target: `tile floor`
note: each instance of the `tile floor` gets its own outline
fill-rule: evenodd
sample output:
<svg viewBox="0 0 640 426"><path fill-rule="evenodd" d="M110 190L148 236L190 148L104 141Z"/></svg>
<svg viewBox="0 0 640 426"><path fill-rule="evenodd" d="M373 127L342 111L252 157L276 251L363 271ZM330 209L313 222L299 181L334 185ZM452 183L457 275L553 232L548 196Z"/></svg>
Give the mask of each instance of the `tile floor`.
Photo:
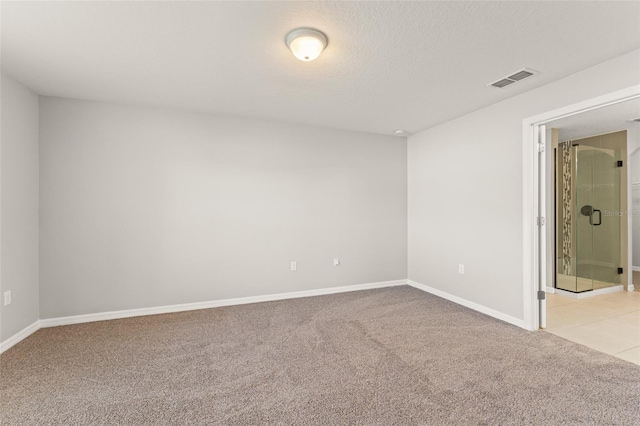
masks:
<svg viewBox="0 0 640 426"><path fill-rule="evenodd" d="M621 291L594 297L578 300L555 294L547 294L547 326L546 331L574 342L579 343L594 349L640 365L640 292Z"/></svg>

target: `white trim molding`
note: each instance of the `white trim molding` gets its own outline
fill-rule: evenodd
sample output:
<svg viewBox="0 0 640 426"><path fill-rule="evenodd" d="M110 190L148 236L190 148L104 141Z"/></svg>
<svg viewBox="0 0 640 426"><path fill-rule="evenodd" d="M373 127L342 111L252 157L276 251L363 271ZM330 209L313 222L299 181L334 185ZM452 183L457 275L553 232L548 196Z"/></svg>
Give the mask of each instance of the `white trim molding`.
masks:
<svg viewBox="0 0 640 426"><path fill-rule="evenodd" d="M527 329L525 320L514 317L462 298L428 286L411 280L407 280L407 284L415 288L426 292L479 312L505 322L512 324L521 328Z"/></svg>
<svg viewBox="0 0 640 426"><path fill-rule="evenodd" d="M408 280L402 280L388 281L319 289L266 295L227 299L172 305L106 312L44 319L40 321L42 327L50 327L133 317L149 315L153 315L188 311L220 307L299 298L333 294L406 285Z"/></svg>
<svg viewBox="0 0 640 426"><path fill-rule="evenodd" d="M349 292L407 285L407 279L370 283L293 292L229 299L181 304L97 313L44 319L39 320L2 342L0 342L0 353L4 352L29 336L41 328L52 327L75 324L159 314L179 312L227 306L264 302L342 293Z"/></svg>
<svg viewBox="0 0 640 426"><path fill-rule="evenodd" d="M41 328L40 322L41 321L37 320L17 333L0 343L0 354L11 348L37 331Z"/></svg>
<svg viewBox="0 0 640 426"><path fill-rule="evenodd" d="M525 321L431 287L407 279L370 283L293 292L200 302L153 307L88 314L42 319L35 322L0 344L0 354L26 338L41 328L52 327L141 316L180 312L221 307L308 297L407 285L434 295L479 312L522 328L527 328Z"/></svg>

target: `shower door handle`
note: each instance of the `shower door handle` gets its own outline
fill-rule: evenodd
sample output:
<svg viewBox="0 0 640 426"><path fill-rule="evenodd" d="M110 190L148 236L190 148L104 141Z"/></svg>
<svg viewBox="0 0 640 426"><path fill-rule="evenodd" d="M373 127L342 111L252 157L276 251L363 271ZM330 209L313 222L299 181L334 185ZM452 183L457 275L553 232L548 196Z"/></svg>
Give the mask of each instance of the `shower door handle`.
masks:
<svg viewBox="0 0 640 426"><path fill-rule="evenodd" d="M601 210L595 209L593 209L593 211L591 215L589 217L589 223L594 226L598 226L601 225L602 221L602 214ZM598 215L598 222L596 223L593 222L593 217L597 211Z"/></svg>

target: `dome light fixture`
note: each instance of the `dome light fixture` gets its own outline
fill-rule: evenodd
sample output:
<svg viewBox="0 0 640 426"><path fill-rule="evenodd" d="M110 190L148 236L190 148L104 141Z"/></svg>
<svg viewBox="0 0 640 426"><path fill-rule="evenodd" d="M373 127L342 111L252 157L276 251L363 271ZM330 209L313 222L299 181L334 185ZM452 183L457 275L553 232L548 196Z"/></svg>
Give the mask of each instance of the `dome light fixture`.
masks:
<svg viewBox="0 0 640 426"><path fill-rule="evenodd" d="M295 57L303 61L311 61L317 58L326 47L328 42L326 35L319 31L311 28L297 28L288 33L285 40L288 47L293 53Z"/></svg>

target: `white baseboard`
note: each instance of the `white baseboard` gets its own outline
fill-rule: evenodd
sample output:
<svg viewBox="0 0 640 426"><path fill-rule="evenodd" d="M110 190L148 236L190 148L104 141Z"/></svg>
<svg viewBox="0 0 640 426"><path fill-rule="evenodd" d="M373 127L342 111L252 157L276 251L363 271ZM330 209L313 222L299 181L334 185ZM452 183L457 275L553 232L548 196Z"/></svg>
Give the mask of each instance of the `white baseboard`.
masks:
<svg viewBox="0 0 640 426"><path fill-rule="evenodd" d="M546 289L546 293L551 294L555 294L556 289L553 287L547 286Z"/></svg>
<svg viewBox="0 0 640 426"><path fill-rule="evenodd" d="M629 284L627 287L627 291L635 291L635 288L634 284Z"/></svg>
<svg viewBox="0 0 640 426"><path fill-rule="evenodd" d="M40 327L50 327L91 322L159 314L179 312L253 303L299 298L381 288L403 285L407 285L407 279L400 280L370 283L303 291L237 298L163 306L106 312L53 318L40 319Z"/></svg>
<svg viewBox="0 0 640 426"><path fill-rule="evenodd" d="M155 307L126 310L53 318L39 320L2 342L0 342L0 354L26 338L41 328L75 324L123 318L204 309L219 307L298 298L332 294L389 287L407 285L407 279L399 280L320 289L240 298L228 299Z"/></svg>
<svg viewBox="0 0 640 426"><path fill-rule="evenodd" d="M640 271L640 266L632 266L632 271Z"/></svg>
<svg viewBox="0 0 640 426"><path fill-rule="evenodd" d="M426 292L437 296L487 315L514 325L527 330L527 328L524 320L503 313L486 307L459 297L431 287L415 282L411 280L407 280L408 285Z"/></svg>
<svg viewBox="0 0 640 426"><path fill-rule="evenodd" d="M0 344L0 354L41 328L125 318L204 309L219 307L299 298L389 287L407 285L437 296L522 328L526 328L524 321L467 300L410 280L403 279L399 280L371 283L294 292L220 300L134 309L43 319L37 321Z"/></svg>
<svg viewBox="0 0 640 426"><path fill-rule="evenodd" d="M0 354L4 352L29 336L41 328L40 321L38 320L33 323L7 339L0 343Z"/></svg>

